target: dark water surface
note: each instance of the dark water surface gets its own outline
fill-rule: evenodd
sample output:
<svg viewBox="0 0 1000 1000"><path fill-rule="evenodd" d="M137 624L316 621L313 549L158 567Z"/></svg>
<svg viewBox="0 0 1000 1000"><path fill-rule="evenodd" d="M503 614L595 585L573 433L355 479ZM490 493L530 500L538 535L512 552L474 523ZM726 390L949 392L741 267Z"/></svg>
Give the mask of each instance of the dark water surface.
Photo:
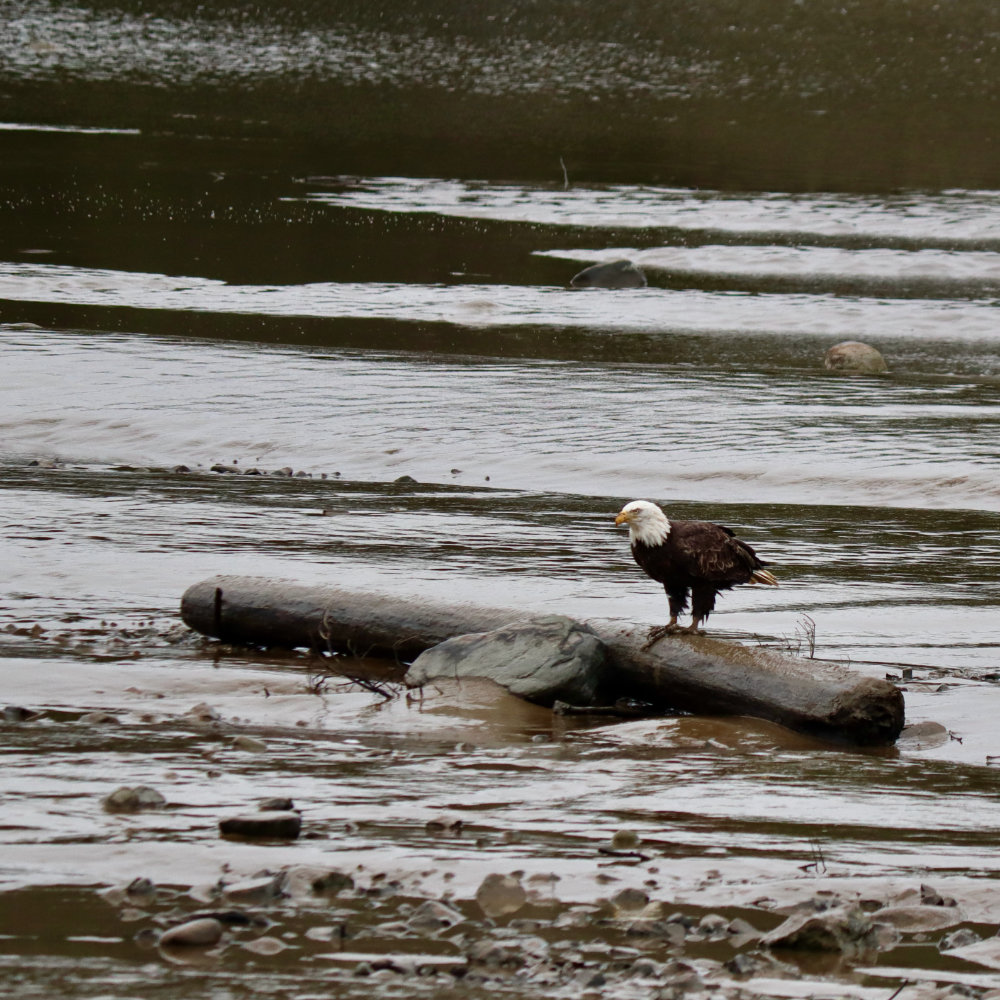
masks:
<svg viewBox="0 0 1000 1000"><path fill-rule="evenodd" d="M0 952L6 996L185 996L209 983L213 996L458 995L579 996L599 967L612 977L606 996L651 996L659 981L614 978L606 962L682 956L730 996L729 944L669 946L579 909L631 886L671 912L741 916L767 931L785 908L825 890L847 898L912 900L922 881L959 900L962 922L986 936L1000 928L997 786L1000 622L1000 176L997 156L999 11L994 3L845 2L526 3L498 8L452 3L228 5L9 1L0 18L0 699L43 712L38 720L2 722ZM572 720L471 687L415 702L356 689L306 657L219 648L188 635L176 616L183 589L213 572L260 574L369 590L649 623L663 621L666 601L633 565L613 513L638 496L737 528L773 565L782 587L728 593L711 620L714 633L849 662L869 676L905 678L908 722L925 724L887 751L849 754L746 719ZM180 960L146 948L152 930L221 900L207 888L298 865L352 872L356 889L331 903L301 894L261 907L273 924L231 933L224 953ZM750 994L886 997L905 980L998 987L992 965L938 954L938 933L836 964L766 965ZM217 819L275 795L294 797L309 834L295 844L253 846L220 840ZM446 967L493 933L544 937L531 972L503 981L458 980ZM485 874L518 871L531 892L527 923L486 927L473 897ZM582 266L624 256L646 270L648 288L616 292L567 287ZM888 375L850 378L823 369L825 350L843 340L866 340L886 355ZM424 899L446 897L469 918L459 937L392 930ZM169 805L156 813L108 815L99 803L115 786L157 786ZM427 975L353 977L358 961L390 950L424 954ZM121 896L121 886L142 875L161 885L155 905ZM602 853L619 830L639 835L641 860ZM272 956L245 946L262 933L289 946ZM426 828L443 813L464 819L461 835ZM264 741L262 754L233 746L241 733ZM324 928L351 928L338 948Z"/></svg>

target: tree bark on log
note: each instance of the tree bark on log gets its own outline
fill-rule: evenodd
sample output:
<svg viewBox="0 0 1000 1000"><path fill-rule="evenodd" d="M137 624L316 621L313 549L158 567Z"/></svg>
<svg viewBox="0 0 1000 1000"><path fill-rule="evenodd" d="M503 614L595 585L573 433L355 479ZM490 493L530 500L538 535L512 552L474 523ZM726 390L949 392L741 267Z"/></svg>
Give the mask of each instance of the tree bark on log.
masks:
<svg viewBox="0 0 1000 1000"><path fill-rule="evenodd" d="M646 650L646 628L590 620L587 624L606 644L611 665L607 696L639 698L661 707L702 714L745 715L772 721L794 730L857 745L890 745L901 732L904 720L903 694L891 682L864 676L833 662L795 657L773 650L700 636L669 636ZM404 662L451 636L487 631L514 623L529 622L536 616L507 609L392 597L250 577L217 576L191 586L182 597L181 617L191 629L223 641L291 648L299 647L394 657Z"/></svg>

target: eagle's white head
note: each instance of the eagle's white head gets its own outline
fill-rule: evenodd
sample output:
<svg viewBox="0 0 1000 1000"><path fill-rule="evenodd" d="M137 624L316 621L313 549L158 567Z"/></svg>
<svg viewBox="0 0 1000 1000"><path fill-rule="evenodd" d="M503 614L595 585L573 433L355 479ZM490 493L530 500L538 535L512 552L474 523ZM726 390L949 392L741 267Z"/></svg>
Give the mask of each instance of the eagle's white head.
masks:
<svg viewBox="0 0 1000 1000"><path fill-rule="evenodd" d="M645 500L634 500L625 505L615 519L616 525L628 524L631 543L641 542L647 545L660 545L667 539L671 529L670 522L660 507L653 503Z"/></svg>

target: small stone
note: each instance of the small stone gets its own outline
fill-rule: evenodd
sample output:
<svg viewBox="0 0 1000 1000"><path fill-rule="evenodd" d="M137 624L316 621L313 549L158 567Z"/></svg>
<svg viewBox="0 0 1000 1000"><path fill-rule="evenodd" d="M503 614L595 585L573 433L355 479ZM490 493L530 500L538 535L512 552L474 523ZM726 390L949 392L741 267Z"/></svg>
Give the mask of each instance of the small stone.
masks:
<svg viewBox="0 0 1000 1000"><path fill-rule="evenodd" d="M358 977L368 977L372 975L373 971L371 964L365 961L361 961L355 966L353 974Z"/></svg>
<svg viewBox="0 0 1000 1000"><path fill-rule="evenodd" d="M94 711L85 714L79 717L77 724L94 725L120 724L118 717L110 713L98 711Z"/></svg>
<svg viewBox="0 0 1000 1000"><path fill-rule="evenodd" d="M871 917L875 922L892 926L902 933L916 933L939 930L961 923L965 916L955 907L947 907L939 905L901 906L887 907L874 912Z"/></svg>
<svg viewBox="0 0 1000 1000"><path fill-rule="evenodd" d="M277 797L262 800L259 807L261 811L290 811L294 809L294 803L291 798Z"/></svg>
<svg viewBox="0 0 1000 1000"><path fill-rule="evenodd" d="M225 898L230 902L245 905L263 905L284 897L284 889L287 878L286 872L281 872L274 876L247 880L226 887L224 891Z"/></svg>
<svg viewBox="0 0 1000 1000"><path fill-rule="evenodd" d="M976 944L982 940L976 932L969 928L962 927L944 936L941 940L938 945L939 950L943 952L966 947Z"/></svg>
<svg viewBox="0 0 1000 1000"><path fill-rule="evenodd" d="M476 893L476 901L485 914L490 917L505 916L516 912L525 906L527 895L519 879L511 875L492 873L485 878Z"/></svg>
<svg viewBox="0 0 1000 1000"><path fill-rule="evenodd" d="M199 703L187 711L184 715L200 722L216 722L221 720L220 714L214 709L205 703Z"/></svg>
<svg viewBox="0 0 1000 1000"><path fill-rule="evenodd" d="M612 897L611 902L614 907L619 911L636 911L644 909L649 904L649 897L644 891L633 888L624 888Z"/></svg>
<svg viewBox="0 0 1000 1000"><path fill-rule="evenodd" d="M188 473L192 471L187 465L179 464L181 465L174 466L172 470L175 473Z"/></svg>
<svg viewBox="0 0 1000 1000"><path fill-rule="evenodd" d="M162 809L166 804L166 800L161 793L147 786L139 786L132 788L123 786L115 790L102 800L102 805L107 812L114 813L134 813L140 811Z"/></svg>
<svg viewBox="0 0 1000 1000"><path fill-rule="evenodd" d="M698 932L706 937L720 936L727 931L728 921L722 915L709 913L703 916L699 922L696 928Z"/></svg>
<svg viewBox="0 0 1000 1000"><path fill-rule="evenodd" d="M336 870L331 870L311 880L311 889L314 894L324 896L334 896L345 890L353 889L355 884L352 877Z"/></svg>
<svg viewBox="0 0 1000 1000"><path fill-rule="evenodd" d="M920 884L920 899L921 905L930 906L944 906L945 902L942 896L932 887L926 884Z"/></svg>
<svg viewBox="0 0 1000 1000"><path fill-rule="evenodd" d="M463 922L465 918L460 912L442 903L429 899L418 907L406 922L408 927L421 932L428 932L435 931L450 927Z"/></svg>
<svg viewBox="0 0 1000 1000"><path fill-rule="evenodd" d="M271 475L276 476L282 476L291 477L294 470L290 467L287 466L280 469L272 471Z"/></svg>
<svg viewBox="0 0 1000 1000"><path fill-rule="evenodd" d="M417 480L408 475L403 475L392 481L396 484L403 485L417 485Z"/></svg>
<svg viewBox="0 0 1000 1000"><path fill-rule="evenodd" d="M33 721L40 717L41 713L21 706L5 706L3 709L3 721L17 723Z"/></svg>
<svg viewBox="0 0 1000 1000"><path fill-rule="evenodd" d="M615 832L612 836L610 841L612 849L617 850L633 850L639 846L640 840L639 836L632 830L623 829Z"/></svg>
<svg viewBox="0 0 1000 1000"><path fill-rule="evenodd" d="M198 918L168 929L159 938L159 945L163 947L207 947L218 943L223 933L223 926L220 921L213 918Z"/></svg>
<svg viewBox="0 0 1000 1000"><path fill-rule="evenodd" d="M736 917L729 922L726 928L727 934L743 943L756 938L761 935L749 922L742 918Z"/></svg>
<svg viewBox="0 0 1000 1000"><path fill-rule="evenodd" d="M233 740L232 745L234 749L241 750L252 753L264 753L267 749L267 745L262 741L253 737L245 735L238 735Z"/></svg>
<svg viewBox="0 0 1000 1000"><path fill-rule="evenodd" d="M226 818L219 822L220 833L224 836L229 836L256 839L296 839L301 831L301 817L297 812L287 811L267 811L269 812L252 813Z"/></svg>
<svg viewBox="0 0 1000 1000"><path fill-rule="evenodd" d="M460 834L463 827L463 821L461 817L447 816L446 815L432 818L426 822L425 828L428 833L433 834L451 833L456 834Z"/></svg>
<svg viewBox="0 0 1000 1000"><path fill-rule="evenodd" d="M888 368L883 355L874 347L858 341L844 341L833 346L826 353L823 366L829 370L860 374L879 374L887 372Z"/></svg>
<svg viewBox="0 0 1000 1000"><path fill-rule="evenodd" d="M270 936L263 936L244 943L242 946L244 950L260 955L269 956L279 954L291 946L277 938Z"/></svg>
<svg viewBox="0 0 1000 1000"><path fill-rule="evenodd" d="M514 950L488 938L476 942L469 951L469 961L494 968L499 967L517 968L524 964L524 959Z"/></svg>
<svg viewBox="0 0 1000 1000"><path fill-rule="evenodd" d="M222 474L229 473L239 473L239 469L218 463L210 466L210 471Z"/></svg>
<svg viewBox="0 0 1000 1000"><path fill-rule="evenodd" d="M137 902L141 901L147 903L155 897L156 893L156 886L150 879L143 877L137 877L126 887L125 892L129 899L133 902Z"/></svg>
<svg viewBox="0 0 1000 1000"><path fill-rule="evenodd" d="M751 975L757 969L757 961L751 956L745 953L738 953L724 964L724 968L732 974L736 976L742 977Z"/></svg>

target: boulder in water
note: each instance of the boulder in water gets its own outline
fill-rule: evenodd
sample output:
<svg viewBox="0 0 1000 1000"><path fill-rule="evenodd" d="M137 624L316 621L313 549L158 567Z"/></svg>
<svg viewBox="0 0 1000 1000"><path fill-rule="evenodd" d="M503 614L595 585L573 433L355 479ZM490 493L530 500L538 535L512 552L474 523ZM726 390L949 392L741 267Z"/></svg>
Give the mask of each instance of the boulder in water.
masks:
<svg viewBox="0 0 1000 1000"><path fill-rule="evenodd" d="M824 367L829 370L861 374L879 374L887 372L888 368L883 355L875 348L860 341L845 341L831 347L827 352L824 359Z"/></svg>
<svg viewBox="0 0 1000 1000"><path fill-rule="evenodd" d="M647 283L644 273L629 260L623 259L611 262L592 265L579 272L571 279L570 284L572 288L597 288L618 289L646 287Z"/></svg>
<svg viewBox="0 0 1000 1000"><path fill-rule="evenodd" d="M487 678L526 700L550 706L556 699L579 705L592 703L604 675L606 655L602 641L588 628L563 615L541 616L529 623L510 625L486 632L455 636L421 653L409 668L405 680L409 687L419 687L435 679Z"/></svg>

